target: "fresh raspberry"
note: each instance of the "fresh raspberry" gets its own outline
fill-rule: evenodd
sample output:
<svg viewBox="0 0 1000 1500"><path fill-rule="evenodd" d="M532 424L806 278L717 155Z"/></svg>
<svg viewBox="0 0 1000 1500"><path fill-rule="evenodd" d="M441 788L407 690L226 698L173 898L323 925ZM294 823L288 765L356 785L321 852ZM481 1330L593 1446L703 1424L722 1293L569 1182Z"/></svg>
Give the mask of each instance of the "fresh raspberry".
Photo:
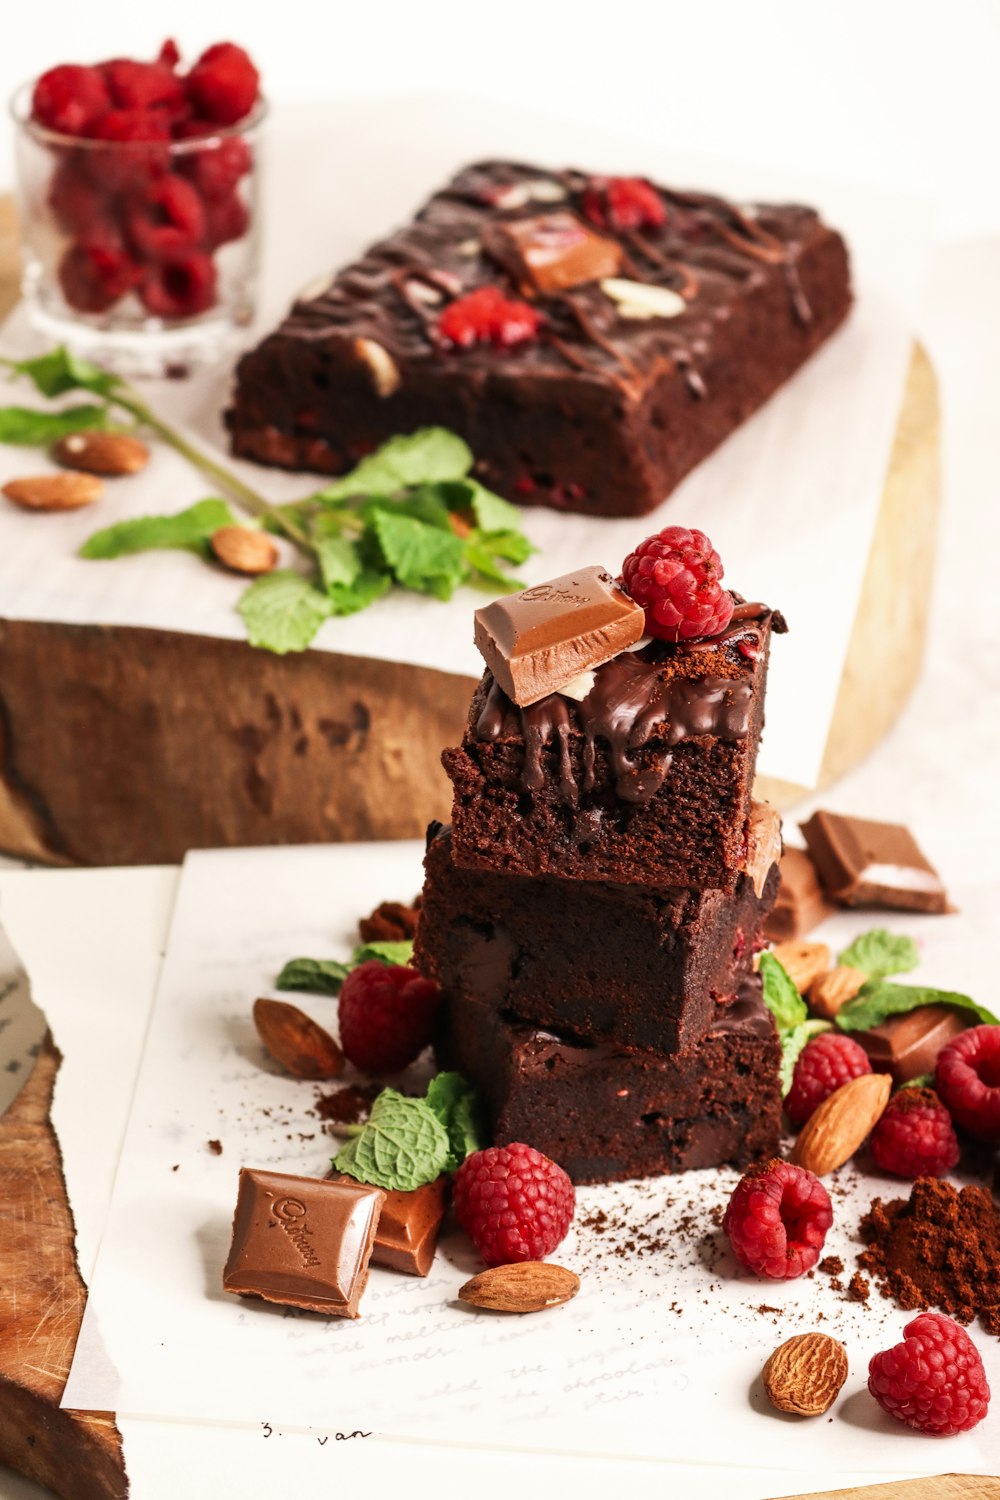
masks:
<svg viewBox="0 0 1000 1500"><path fill-rule="evenodd" d="M489 1266L545 1258L559 1245L568 1231L575 1209L575 1192L567 1173L557 1164L528 1144L518 1142L482 1150L470 1155L456 1173L452 1187L456 1216Z"/></svg>
<svg viewBox="0 0 1000 1500"><path fill-rule="evenodd" d="M250 217L248 209L238 194L234 193L222 201L205 204L206 226L206 243L210 249L241 239L248 230Z"/></svg>
<svg viewBox="0 0 1000 1500"><path fill-rule="evenodd" d="M216 270L211 258L206 254L194 252L177 259L152 266L147 272L139 289L143 303L154 316L169 319L183 319L201 314L213 306L216 300Z"/></svg>
<svg viewBox="0 0 1000 1500"><path fill-rule="evenodd" d="M188 95L197 113L207 119L222 125L233 125L251 112L258 96L259 74L248 54L236 44L224 42L208 48L190 70L186 80Z"/></svg>
<svg viewBox="0 0 1000 1500"><path fill-rule="evenodd" d="M803 1125L823 1100L852 1079L872 1072L871 1064L862 1047L849 1036L833 1031L821 1033L808 1042L796 1060L791 1087L784 1101L784 1107L790 1121L797 1129Z"/></svg>
<svg viewBox="0 0 1000 1500"><path fill-rule="evenodd" d="M105 228L98 236L70 245L63 255L58 268L58 277L63 294L68 304L78 311L91 314L103 313L136 286L140 275L138 267L112 230Z"/></svg>
<svg viewBox="0 0 1000 1500"><path fill-rule="evenodd" d="M249 144L237 135L206 140L204 147L186 154L182 159L182 172L188 177L206 202L220 202L228 197L253 164ZM183 123L175 133L176 139L198 139L202 137L211 137L215 128L210 123L198 120L190 120Z"/></svg>
<svg viewBox="0 0 1000 1500"><path fill-rule="evenodd" d="M172 174L163 177L130 194L125 201L123 223L128 239L136 253L149 261L175 260L199 246L206 234L206 212L195 189L183 178Z"/></svg>
<svg viewBox="0 0 1000 1500"><path fill-rule="evenodd" d="M790 1163L775 1159L747 1171L733 1192L722 1223L738 1261L754 1273L776 1280L796 1278L815 1266L833 1218L830 1199L824 1186L814 1174Z"/></svg>
<svg viewBox="0 0 1000 1500"><path fill-rule="evenodd" d="M660 196L647 181L637 178L593 178L581 199L581 209L585 216L598 227L624 230L660 227L666 220L666 209Z"/></svg>
<svg viewBox="0 0 1000 1500"><path fill-rule="evenodd" d="M872 1132L870 1142L873 1158L881 1170L909 1179L942 1176L958 1163L960 1150L950 1116L932 1089L918 1088L903 1088L893 1095Z"/></svg>
<svg viewBox="0 0 1000 1500"><path fill-rule="evenodd" d="M711 636L725 629L731 618L734 606L731 596L720 586L724 571L719 555L703 532L671 525L643 541L623 562L624 588L645 611L647 632L662 639L674 641Z"/></svg>
<svg viewBox="0 0 1000 1500"><path fill-rule="evenodd" d="M342 985L339 998L339 1014L341 1045L346 1056L359 1069L376 1075L396 1072L416 1059L432 1039L440 999L438 986L408 966L388 965L372 958L352 970Z"/></svg>
<svg viewBox="0 0 1000 1500"><path fill-rule="evenodd" d="M148 63L125 58L110 60L101 67L115 107L130 110L163 109L170 115L184 109L186 101L183 85L169 66L161 62Z"/></svg>
<svg viewBox="0 0 1000 1500"><path fill-rule="evenodd" d="M935 1089L956 1123L972 1135L990 1142L1000 1140L1000 1025L981 1025L964 1031L939 1052L935 1073Z"/></svg>
<svg viewBox="0 0 1000 1500"><path fill-rule="evenodd" d="M918 1431L937 1436L951 1435L974 1428L986 1415L991 1394L981 1356L966 1331L948 1317L937 1313L923 1313L905 1325L903 1342L872 1357L869 1366L868 1389L884 1411Z"/></svg>
<svg viewBox="0 0 1000 1500"><path fill-rule="evenodd" d="M438 321L438 332L445 343L460 348L468 348L477 343L490 342L499 347L508 348L535 340L542 322L541 314L526 303L505 297L497 285L486 285L455 300L444 309Z"/></svg>
<svg viewBox="0 0 1000 1500"><path fill-rule="evenodd" d="M103 213L107 201L106 194L88 173L87 152L69 150L61 154L49 188L48 203L61 228L71 235L86 235Z"/></svg>
<svg viewBox="0 0 1000 1500"><path fill-rule="evenodd" d="M88 132L93 123L111 107L111 100L101 72L97 68L72 65L61 65L46 72L37 80L32 97L33 118L49 129L71 136L81 136Z"/></svg>
<svg viewBox="0 0 1000 1500"><path fill-rule="evenodd" d="M109 190L121 190L142 184L166 171L168 163L169 126L163 112L119 109L110 111L95 122L89 131L92 138L120 146L121 150L108 150L100 153L99 168L102 180Z"/></svg>

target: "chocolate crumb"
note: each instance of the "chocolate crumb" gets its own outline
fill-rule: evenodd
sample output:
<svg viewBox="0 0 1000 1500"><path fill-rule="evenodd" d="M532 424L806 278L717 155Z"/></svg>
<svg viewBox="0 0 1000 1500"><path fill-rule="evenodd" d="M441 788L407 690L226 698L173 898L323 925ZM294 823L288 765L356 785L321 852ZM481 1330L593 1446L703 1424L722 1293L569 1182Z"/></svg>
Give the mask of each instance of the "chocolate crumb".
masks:
<svg viewBox="0 0 1000 1500"><path fill-rule="evenodd" d="M315 1112L321 1119L344 1124L353 1124L358 1123L367 1117L374 1099L380 1091L376 1085L349 1085L338 1089L326 1095L318 1093L315 1102Z"/></svg>
<svg viewBox="0 0 1000 1500"><path fill-rule="evenodd" d="M207 1143L207 1148L212 1155L219 1156L223 1153L223 1147L221 1141L217 1139L210 1139Z"/></svg>
<svg viewBox="0 0 1000 1500"><path fill-rule="evenodd" d="M367 917L359 920L359 934L363 943L412 940L415 936L419 910L419 895L412 905L395 902L383 902Z"/></svg>
<svg viewBox="0 0 1000 1500"><path fill-rule="evenodd" d="M843 1261L840 1257L833 1255L826 1257L819 1262L818 1269L825 1274L832 1276L838 1276L842 1274L845 1268Z"/></svg>
<svg viewBox="0 0 1000 1500"><path fill-rule="evenodd" d="M847 1291L847 1298L851 1301L867 1304L870 1296L870 1282L861 1272L855 1272L852 1276Z"/></svg>

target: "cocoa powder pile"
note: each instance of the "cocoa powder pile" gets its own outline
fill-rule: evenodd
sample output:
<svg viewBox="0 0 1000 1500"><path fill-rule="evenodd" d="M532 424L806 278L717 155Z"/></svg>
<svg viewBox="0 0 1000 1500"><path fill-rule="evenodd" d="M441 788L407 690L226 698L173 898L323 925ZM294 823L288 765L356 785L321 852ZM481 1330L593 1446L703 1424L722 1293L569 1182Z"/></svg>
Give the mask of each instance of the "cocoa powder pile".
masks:
<svg viewBox="0 0 1000 1500"><path fill-rule="evenodd" d="M1000 1214L988 1190L971 1186L958 1190L950 1183L933 1178L917 1178L908 1199L883 1200L876 1198L861 1223L861 1233L868 1247L858 1258L859 1264L873 1274L880 1293L906 1310L936 1307L963 1323L969 1323L978 1315L988 1332L1000 1335Z"/></svg>

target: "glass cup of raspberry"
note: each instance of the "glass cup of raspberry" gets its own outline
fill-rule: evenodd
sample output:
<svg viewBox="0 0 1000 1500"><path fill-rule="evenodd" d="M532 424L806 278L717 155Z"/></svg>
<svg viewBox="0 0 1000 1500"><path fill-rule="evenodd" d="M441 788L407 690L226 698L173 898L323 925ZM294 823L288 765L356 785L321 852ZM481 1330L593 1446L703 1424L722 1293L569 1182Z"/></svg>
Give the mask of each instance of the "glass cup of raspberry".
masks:
<svg viewBox="0 0 1000 1500"><path fill-rule="evenodd" d="M227 354L254 316L260 253L260 158L267 108L262 98L234 125L200 119L179 99L179 109L102 107L88 119L87 79L56 79L51 117L73 128L56 129L39 117L39 88L53 75L98 72L66 66L21 89L13 99L23 271L22 286L32 322L46 337L127 376L177 374Z"/></svg>

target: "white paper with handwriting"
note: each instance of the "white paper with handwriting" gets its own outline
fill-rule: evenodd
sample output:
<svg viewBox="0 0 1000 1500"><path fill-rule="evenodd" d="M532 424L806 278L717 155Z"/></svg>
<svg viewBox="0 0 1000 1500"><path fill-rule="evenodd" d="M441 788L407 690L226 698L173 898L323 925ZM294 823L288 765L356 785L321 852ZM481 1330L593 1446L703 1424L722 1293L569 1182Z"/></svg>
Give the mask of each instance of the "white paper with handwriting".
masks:
<svg viewBox="0 0 1000 1500"><path fill-rule="evenodd" d="M265 1056L252 1027L250 1010L289 956L341 956L351 949L357 919L383 898L410 898L421 880L420 846L412 844L195 853L186 863L114 1195L64 1405L136 1416L270 1424L279 1430L370 1431L386 1436L695 1462L768 1464L779 1437L782 1464L816 1473L824 1461L871 1471L941 1470L941 1445L906 1432L879 1413L863 1389L868 1356L897 1340L907 1316L875 1296L868 1308L847 1302L825 1274L780 1286L739 1273L712 1221L737 1175L713 1172L579 1191L576 1226L553 1258L581 1274L581 1294L564 1308L520 1318L474 1312L456 1300L457 1289L481 1264L459 1230L446 1233L430 1276L425 1281L373 1269L359 1321L330 1319L229 1296L220 1289L241 1163L323 1176L336 1145L311 1109L319 1086L284 1078ZM843 1339L851 1355L851 1376L829 1422L800 1423L771 1415L759 1387L761 1364L782 1339L815 1326ZM922 979L970 988L989 968L985 892L963 916L905 920L924 947ZM834 1185L835 1225L825 1248L853 1272L858 1217L874 1195L895 1196L899 1184L847 1172ZM948 1443L949 1468L989 1472L1000 1456L995 1423ZM871 921L845 915L829 926L836 947ZM977 1335L996 1388L1000 1389L998 1341ZM335 1001L305 998L302 1005L326 1024L334 1023Z"/></svg>
<svg viewBox="0 0 1000 1500"><path fill-rule="evenodd" d="M731 586L783 609L793 629L773 654L761 772L812 787L819 771L876 518L898 413L929 244L929 222L918 206L887 193L797 173L719 160L544 115L502 110L488 101L354 100L311 110L283 108L275 114L267 201L267 260L260 333L278 319L300 287L343 262L404 218L464 161L491 154L646 173L670 182L716 188L742 201L796 199L816 204L831 223L844 231L852 251L857 304L847 324L773 400L691 475L661 508L647 518L611 521L527 509L523 527L541 551L519 572L533 583L594 561L616 569L637 540L669 523L705 528L721 553ZM0 503L0 613L10 618L149 627L244 639L244 626L234 609L243 585L185 553L146 554L112 563L84 562L74 554L96 528L132 516L178 510L206 494L206 484L174 454L160 449L142 476L112 485L99 507L60 516L27 515ZM398 591L358 617L326 623L315 642L320 649L479 676L482 664L472 644L471 613L483 595L462 589L449 604ZM229 368L182 382L158 382L149 391L158 409L208 443L226 448L220 416L229 398ZM246 480L275 501L308 493L311 479L241 465ZM41 348L20 311L4 327L0 352L15 357ZM38 466L37 455L0 446L0 483ZM329 193L312 191L318 175L331 184ZM20 386L10 400L30 401Z"/></svg>

